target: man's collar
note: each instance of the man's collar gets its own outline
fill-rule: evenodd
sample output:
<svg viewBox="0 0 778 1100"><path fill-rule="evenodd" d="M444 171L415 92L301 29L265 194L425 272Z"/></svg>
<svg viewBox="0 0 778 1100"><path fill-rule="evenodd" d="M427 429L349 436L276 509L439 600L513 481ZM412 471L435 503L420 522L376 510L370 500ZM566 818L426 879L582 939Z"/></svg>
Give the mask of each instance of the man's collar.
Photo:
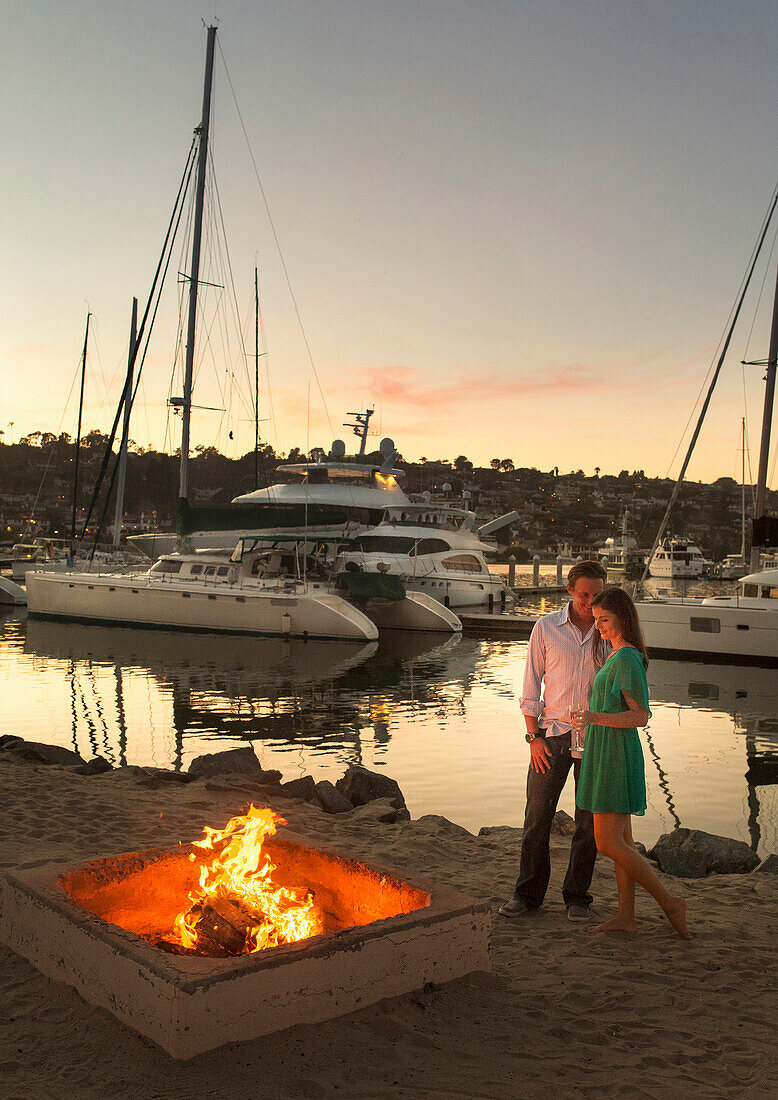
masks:
<svg viewBox="0 0 778 1100"><path fill-rule="evenodd" d="M565 607L564 612L563 623L569 622L576 630L580 630L572 621L570 613L572 605L572 601L568 601ZM593 619L588 629L582 632L582 639L587 639L594 626L594 621Z"/></svg>

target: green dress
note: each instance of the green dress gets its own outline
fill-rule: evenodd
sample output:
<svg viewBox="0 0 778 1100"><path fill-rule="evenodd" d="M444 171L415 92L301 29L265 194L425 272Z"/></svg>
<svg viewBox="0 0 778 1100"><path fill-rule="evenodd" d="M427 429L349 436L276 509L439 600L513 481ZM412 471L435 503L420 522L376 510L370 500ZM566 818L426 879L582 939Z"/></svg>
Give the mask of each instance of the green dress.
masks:
<svg viewBox="0 0 778 1100"><path fill-rule="evenodd" d="M589 724L587 728L576 797L577 807L597 813L644 814L646 807L646 794L644 760L636 728L617 728ZM621 692L626 691L635 701L648 710L648 689L642 654L633 646L624 646L611 654L594 679L589 710L602 714L623 712L627 707Z"/></svg>

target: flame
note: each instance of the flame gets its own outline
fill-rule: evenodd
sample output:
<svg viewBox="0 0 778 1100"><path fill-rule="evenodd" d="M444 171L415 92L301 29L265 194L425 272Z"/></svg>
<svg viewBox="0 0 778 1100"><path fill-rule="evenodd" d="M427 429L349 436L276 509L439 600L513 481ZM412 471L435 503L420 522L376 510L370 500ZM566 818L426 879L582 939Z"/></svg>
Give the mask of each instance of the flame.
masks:
<svg viewBox="0 0 778 1100"><path fill-rule="evenodd" d="M322 929L310 891L276 886L271 879L276 867L261 849L265 839L275 834L278 824L285 824L285 820L271 810L251 805L246 815L233 817L222 831L205 826L203 840L194 842L194 846L214 854L200 869L199 889L189 896L189 906L175 917L173 939L185 948L198 949L197 912L193 913L192 908L223 898L238 903L242 910L258 920L247 934L245 952L249 953L311 937Z"/></svg>

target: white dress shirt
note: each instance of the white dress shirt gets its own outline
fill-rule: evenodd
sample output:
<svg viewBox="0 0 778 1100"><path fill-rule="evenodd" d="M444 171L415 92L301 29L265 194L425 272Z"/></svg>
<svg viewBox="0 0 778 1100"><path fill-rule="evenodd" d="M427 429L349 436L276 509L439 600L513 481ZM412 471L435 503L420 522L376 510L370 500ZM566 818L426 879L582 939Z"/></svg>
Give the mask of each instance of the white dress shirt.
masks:
<svg viewBox="0 0 778 1100"><path fill-rule="evenodd" d="M592 684L596 673L610 654L610 642L601 642L599 659L594 656L595 629L594 624L584 636L570 619L570 602L562 610L546 615L537 621L530 636L520 707L523 714L536 717L547 738L572 732L568 714L573 705L588 708ZM571 747L573 757L581 758L585 729L578 734L573 732Z"/></svg>

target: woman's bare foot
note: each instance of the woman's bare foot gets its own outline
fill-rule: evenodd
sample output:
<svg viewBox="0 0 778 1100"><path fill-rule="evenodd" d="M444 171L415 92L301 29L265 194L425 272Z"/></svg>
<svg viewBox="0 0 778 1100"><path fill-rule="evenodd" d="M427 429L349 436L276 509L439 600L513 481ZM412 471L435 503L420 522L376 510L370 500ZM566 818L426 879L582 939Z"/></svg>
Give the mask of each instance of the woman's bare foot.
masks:
<svg viewBox="0 0 778 1100"><path fill-rule="evenodd" d="M685 899L681 897L673 897L670 904L664 911L676 933L682 938L687 939L691 939L686 922L686 909L687 907Z"/></svg>
<svg viewBox="0 0 778 1100"><path fill-rule="evenodd" d="M615 932L636 933L636 923L633 917L623 917L617 914L614 918L592 927L587 930L591 933L610 932Z"/></svg>

